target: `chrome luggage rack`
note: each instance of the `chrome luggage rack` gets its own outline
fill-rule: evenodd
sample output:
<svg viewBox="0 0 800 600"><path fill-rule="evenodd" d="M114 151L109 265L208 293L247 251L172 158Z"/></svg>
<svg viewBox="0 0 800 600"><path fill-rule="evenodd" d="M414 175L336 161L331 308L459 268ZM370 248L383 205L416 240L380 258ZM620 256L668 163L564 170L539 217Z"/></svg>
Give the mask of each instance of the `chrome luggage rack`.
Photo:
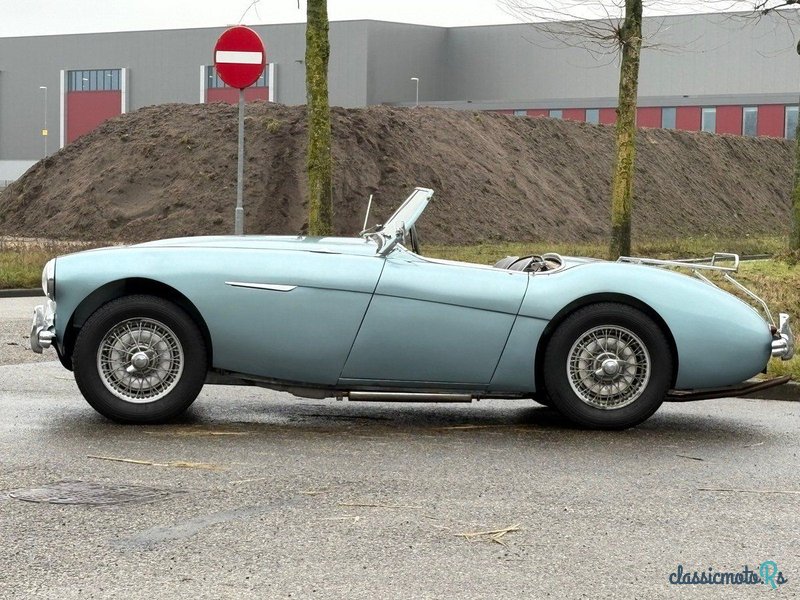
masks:
<svg viewBox="0 0 800 600"><path fill-rule="evenodd" d="M667 260L648 258L621 256L617 262L624 262L647 265L682 268L692 271L693 275L710 285L719 287L700 271L708 271L721 273L723 278L753 301L757 303L761 308L771 326L776 327L775 321L767 304L764 300L735 279L731 274L738 272L740 261L740 255L733 253L715 252L711 258ZM719 262L733 262L729 265L720 265Z"/></svg>
<svg viewBox="0 0 800 600"><path fill-rule="evenodd" d="M746 296L760 306L766 318L773 336L772 349L772 356L787 360L791 359L794 353L794 338L790 325L790 316L785 313L779 313L779 321L777 326L767 304L764 300L735 279L731 274L738 272L740 258L739 254L718 252L709 258L699 259L669 260L622 256L617 261L637 264L688 269L695 276L711 286L720 287L701 272L716 272L721 274L724 279ZM717 263L730 261L731 265L721 265Z"/></svg>

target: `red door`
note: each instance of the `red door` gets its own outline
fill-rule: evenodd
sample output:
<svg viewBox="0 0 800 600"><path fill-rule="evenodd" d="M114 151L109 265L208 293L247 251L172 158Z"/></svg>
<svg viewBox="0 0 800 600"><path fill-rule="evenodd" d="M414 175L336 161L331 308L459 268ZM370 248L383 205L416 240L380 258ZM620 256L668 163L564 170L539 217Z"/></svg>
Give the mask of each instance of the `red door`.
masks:
<svg viewBox="0 0 800 600"><path fill-rule="evenodd" d="M82 135L91 131L103 122L108 119L121 114L121 91L75 91L67 93L67 108L66 112L67 126L67 143L70 143Z"/></svg>

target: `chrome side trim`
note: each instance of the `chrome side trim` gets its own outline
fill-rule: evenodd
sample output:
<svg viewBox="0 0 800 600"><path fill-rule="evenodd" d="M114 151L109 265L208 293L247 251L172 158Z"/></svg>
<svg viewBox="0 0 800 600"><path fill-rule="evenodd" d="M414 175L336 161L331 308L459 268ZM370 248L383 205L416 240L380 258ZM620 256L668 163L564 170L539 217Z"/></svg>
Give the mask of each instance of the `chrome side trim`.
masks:
<svg viewBox="0 0 800 600"><path fill-rule="evenodd" d="M244 282L226 281L225 284L234 287L257 289L282 292L289 292L298 287L295 285L288 285L278 284L260 283Z"/></svg>

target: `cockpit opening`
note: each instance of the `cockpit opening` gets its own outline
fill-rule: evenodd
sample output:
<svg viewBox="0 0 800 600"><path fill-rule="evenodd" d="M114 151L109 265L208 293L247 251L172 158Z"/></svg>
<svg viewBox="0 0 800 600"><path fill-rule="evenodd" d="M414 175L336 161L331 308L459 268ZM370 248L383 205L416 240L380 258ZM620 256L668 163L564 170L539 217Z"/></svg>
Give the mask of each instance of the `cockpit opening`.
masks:
<svg viewBox="0 0 800 600"><path fill-rule="evenodd" d="M548 253L541 255L531 255L522 257L514 256L508 256L497 262L494 266L495 268L533 273L550 272L563 268L564 264L563 258L559 255L554 253Z"/></svg>

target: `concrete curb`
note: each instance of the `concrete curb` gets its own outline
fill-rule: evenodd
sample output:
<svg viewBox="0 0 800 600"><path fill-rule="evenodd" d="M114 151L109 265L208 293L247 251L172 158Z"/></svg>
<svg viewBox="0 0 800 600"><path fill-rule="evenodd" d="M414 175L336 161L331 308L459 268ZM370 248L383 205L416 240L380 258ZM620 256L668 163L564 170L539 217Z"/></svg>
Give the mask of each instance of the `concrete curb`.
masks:
<svg viewBox="0 0 800 600"><path fill-rule="evenodd" d="M44 295L41 289L37 288L38 289L6 289L4 290L0 289L0 298L34 297L45 296Z"/></svg>
<svg viewBox="0 0 800 600"><path fill-rule="evenodd" d="M800 383L791 381L783 385L756 392L752 395L742 396L748 398L768 400L791 401L800 401Z"/></svg>

